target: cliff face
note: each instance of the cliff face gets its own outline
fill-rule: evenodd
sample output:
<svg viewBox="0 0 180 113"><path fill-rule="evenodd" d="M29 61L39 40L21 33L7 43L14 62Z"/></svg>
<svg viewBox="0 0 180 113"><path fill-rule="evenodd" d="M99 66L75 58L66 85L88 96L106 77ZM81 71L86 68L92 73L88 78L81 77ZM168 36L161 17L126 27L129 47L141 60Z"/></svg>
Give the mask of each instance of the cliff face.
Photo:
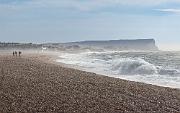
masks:
<svg viewBox="0 0 180 113"><path fill-rule="evenodd" d="M21 49L37 49L41 50L43 46L44 47L48 48L50 50L80 50L85 48L92 49L99 49L116 50L141 50L154 51L158 50L157 45L156 47L155 40L153 39L139 39L135 40L117 40L99 41L83 41L79 42L61 43L52 43L42 44L20 43L0 43L0 50L9 49L16 49L14 48Z"/></svg>
<svg viewBox="0 0 180 113"><path fill-rule="evenodd" d="M155 40L153 39L138 39L134 40L117 40L101 41L86 41L78 42L66 43L66 45L78 45L82 47L89 47L94 48L92 47L96 48L98 47L99 48L112 49L127 50L158 50L158 48L155 43Z"/></svg>

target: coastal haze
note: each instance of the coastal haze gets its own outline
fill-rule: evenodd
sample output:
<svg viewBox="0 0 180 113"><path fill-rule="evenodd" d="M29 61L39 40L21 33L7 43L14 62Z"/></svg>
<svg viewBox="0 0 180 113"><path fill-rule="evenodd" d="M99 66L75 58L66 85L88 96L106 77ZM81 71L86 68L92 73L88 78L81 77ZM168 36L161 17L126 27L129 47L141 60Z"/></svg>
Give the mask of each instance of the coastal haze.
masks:
<svg viewBox="0 0 180 113"><path fill-rule="evenodd" d="M34 44L30 43L26 44L20 43L1 43L0 45L2 50L21 50L25 53L42 53L51 55L55 55L57 57L55 61L57 62L75 66L82 70L93 72L104 75L112 77L124 79L138 82L142 82L150 84L168 87L176 88L180 88L180 61L179 63L180 57L180 52L160 51L154 39L136 39L134 40L121 40L87 41L74 42L64 43L56 43Z"/></svg>
<svg viewBox="0 0 180 113"><path fill-rule="evenodd" d="M0 0L0 113L148 113L180 113L180 37L180 21L180 0Z"/></svg>
<svg viewBox="0 0 180 113"><path fill-rule="evenodd" d="M180 34L179 30L180 28L179 20L180 20L179 0L147 0L149 1L141 0L113 0L115 1L109 0L87 0L83 1L79 0L55 0L51 1L47 0L0 0L0 26L1 42L11 42L32 43L65 42L93 40L102 40L135 39L154 38L156 42L161 50L179 50Z"/></svg>
<svg viewBox="0 0 180 113"><path fill-rule="evenodd" d="M77 42L59 43L46 43L42 44L24 43L5 43L1 42L0 44L1 50L6 49L24 49L29 50L27 49L41 50L43 49L55 51L58 50L77 50L75 51L82 50L101 50L105 50L103 51L109 50L113 51L117 50L122 51L127 50L144 51L157 51L158 49L158 48L154 39L136 39L134 40L114 40L96 41L83 41Z"/></svg>

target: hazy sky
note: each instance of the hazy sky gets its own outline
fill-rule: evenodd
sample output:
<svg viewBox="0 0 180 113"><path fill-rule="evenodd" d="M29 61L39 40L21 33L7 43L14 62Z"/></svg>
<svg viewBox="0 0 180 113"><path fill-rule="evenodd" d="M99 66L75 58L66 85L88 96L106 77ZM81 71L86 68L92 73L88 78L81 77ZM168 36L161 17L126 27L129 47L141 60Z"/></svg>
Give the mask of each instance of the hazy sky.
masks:
<svg viewBox="0 0 180 113"><path fill-rule="evenodd" d="M152 38L156 39L158 45L163 49L167 48L170 49L180 49L180 43L180 0L0 0L0 41L17 42L33 42L37 43L46 42L64 42L71 41L86 40L127 39Z"/></svg>

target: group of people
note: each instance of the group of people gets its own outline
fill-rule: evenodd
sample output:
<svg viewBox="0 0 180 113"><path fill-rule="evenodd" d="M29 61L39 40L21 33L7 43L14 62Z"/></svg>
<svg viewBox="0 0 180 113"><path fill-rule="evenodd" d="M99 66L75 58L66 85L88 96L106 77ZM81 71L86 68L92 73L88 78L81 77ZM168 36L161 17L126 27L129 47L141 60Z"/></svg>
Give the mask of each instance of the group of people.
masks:
<svg viewBox="0 0 180 113"><path fill-rule="evenodd" d="M18 51L13 51L13 56L19 56L17 55L21 56L22 52L21 51L17 52Z"/></svg>

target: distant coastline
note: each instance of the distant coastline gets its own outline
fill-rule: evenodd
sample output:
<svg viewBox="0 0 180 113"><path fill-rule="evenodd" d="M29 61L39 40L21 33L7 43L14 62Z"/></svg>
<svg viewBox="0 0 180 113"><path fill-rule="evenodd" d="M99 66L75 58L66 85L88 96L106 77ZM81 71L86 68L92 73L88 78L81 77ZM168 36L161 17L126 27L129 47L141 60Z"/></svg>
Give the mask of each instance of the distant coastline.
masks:
<svg viewBox="0 0 180 113"><path fill-rule="evenodd" d="M1 50L12 49L31 49L42 50L42 48L44 48L48 50L57 50L61 51L72 50L87 50L85 49L94 50L98 50L102 49L109 50L134 50L153 51L157 51L159 50L154 39L136 39L132 40L128 39L130 40L112 40L94 41L82 41L76 42L58 43L44 43L40 44L26 43L12 43L0 42L0 48Z"/></svg>

